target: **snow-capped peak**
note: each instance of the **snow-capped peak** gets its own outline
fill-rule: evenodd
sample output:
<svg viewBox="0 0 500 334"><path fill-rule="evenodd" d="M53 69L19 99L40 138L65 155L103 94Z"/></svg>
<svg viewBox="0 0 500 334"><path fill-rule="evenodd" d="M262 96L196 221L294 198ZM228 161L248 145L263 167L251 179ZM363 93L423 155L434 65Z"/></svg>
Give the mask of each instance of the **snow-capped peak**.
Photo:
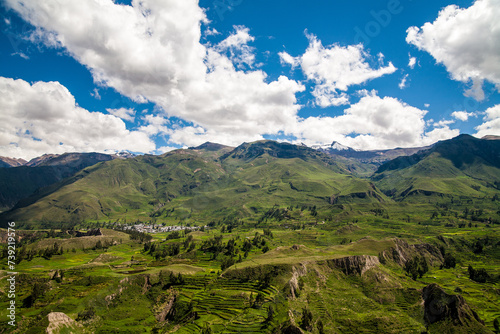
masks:
<svg viewBox="0 0 500 334"><path fill-rule="evenodd" d="M349 150L353 150L352 148L345 146L335 141L331 144L330 148L334 150L340 151Z"/></svg>

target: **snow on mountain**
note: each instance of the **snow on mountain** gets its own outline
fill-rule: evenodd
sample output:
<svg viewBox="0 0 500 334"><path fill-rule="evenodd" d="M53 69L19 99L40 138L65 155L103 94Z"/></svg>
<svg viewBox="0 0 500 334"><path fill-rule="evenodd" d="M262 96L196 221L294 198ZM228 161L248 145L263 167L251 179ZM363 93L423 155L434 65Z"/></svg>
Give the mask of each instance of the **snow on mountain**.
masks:
<svg viewBox="0 0 500 334"><path fill-rule="evenodd" d="M325 150L344 151L358 151L358 150L348 147L339 143L335 141L333 141L332 144L328 145L314 145L310 147L317 150Z"/></svg>

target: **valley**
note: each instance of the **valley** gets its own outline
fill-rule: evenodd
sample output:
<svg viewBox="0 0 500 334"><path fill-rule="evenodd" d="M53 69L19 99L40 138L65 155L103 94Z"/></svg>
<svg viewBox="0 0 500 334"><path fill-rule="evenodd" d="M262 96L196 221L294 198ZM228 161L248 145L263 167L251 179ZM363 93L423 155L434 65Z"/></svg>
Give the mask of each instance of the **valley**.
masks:
<svg viewBox="0 0 500 334"><path fill-rule="evenodd" d="M246 143L234 148L210 143L157 156L147 155L99 162L40 189L0 214L1 225L7 229L7 222L16 221L17 329L2 321L0 332L21 333L113 333L493 333L499 331L500 311L500 142L463 135L374 165L319 149L269 141ZM3 230L1 276L8 276L6 238ZM0 316L6 320L8 297L2 293ZM2 279L2 292L8 284Z"/></svg>

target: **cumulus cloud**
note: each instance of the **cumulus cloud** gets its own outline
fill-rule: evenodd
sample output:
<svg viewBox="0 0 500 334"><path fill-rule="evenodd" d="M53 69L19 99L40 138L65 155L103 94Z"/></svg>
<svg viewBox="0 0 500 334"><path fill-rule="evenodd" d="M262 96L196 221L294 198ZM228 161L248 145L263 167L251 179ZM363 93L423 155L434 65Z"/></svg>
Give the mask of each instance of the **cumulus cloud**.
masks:
<svg viewBox="0 0 500 334"><path fill-rule="evenodd" d="M327 142L332 139L354 148L363 149L372 149L419 146L430 144L438 140L449 139L459 134L458 130L451 130L446 124L427 132L424 116L428 112L411 106L397 99L389 97L381 98L373 92L361 98L359 102L346 109L343 115L336 117L311 117L303 120L299 123L300 139L310 144Z"/></svg>
<svg viewBox="0 0 500 334"><path fill-rule="evenodd" d="M155 144L142 132L127 130L123 121L117 117L97 112L90 112L78 106L70 92L58 82L38 82L31 84L26 81L0 77L0 143L0 149L3 155L28 159L47 153L82 152L112 152L126 150L138 152L148 152L154 150Z"/></svg>
<svg viewBox="0 0 500 334"><path fill-rule="evenodd" d="M93 92L90 93L91 96L98 100L101 100L101 97L98 89L96 88L94 88Z"/></svg>
<svg viewBox="0 0 500 334"><path fill-rule="evenodd" d="M135 118L136 111L133 109L121 108L117 109L113 109L107 108L106 111L110 114L115 116L119 118L130 122L134 122Z"/></svg>
<svg viewBox="0 0 500 334"><path fill-rule="evenodd" d="M263 70L254 68L254 49L248 45L255 40L247 27L235 26L232 34L216 45L201 44L201 26L207 19L197 0L133 0L131 6L115 4L112 0L87 1L29 0L5 0L6 4L37 28L31 39L65 51L90 70L96 83L103 87L111 87L123 95L140 102L152 101L158 107L154 114L134 118L143 125L135 131L127 130L122 119L133 120L135 112L125 109L109 109L110 114L94 113L78 107L70 93L58 83L18 84L27 88L15 94L15 98L2 94L2 101L16 100L16 107L2 108L11 111L1 115L1 122L16 130L2 130L0 144L5 154L17 156L15 148L25 149L25 157L43 152L123 150L150 152L156 148L150 139L155 136L168 136L168 142L159 151L178 146L194 146L210 141L231 145L262 139L265 134L294 136L308 143L339 141L351 146L364 149L403 146L418 146L459 134L445 126L428 131L424 119L426 112L389 97L380 98L373 92L364 91L359 102L347 108L342 116L300 119L296 94L305 90L304 84L283 76L271 81ZM346 46L332 45L325 47L314 35L308 35L309 45L303 56L293 57L284 52L280 53L281 61L294 67L300 67L308 81L314 84L313 94L317 105L324 107L349 103L348 88L397 71L392 63L385 64L382 53L374 60L361 45ZM48 99L47 108L34 109L22 104L23 91L31 92L38 104ZM52 123L36 119L40 112L45 118L52 114ZM182 119L182 126L168 119ZM39 94L44 86L49 93Z"/></svg>
<svg viewBox="0 0 500 334"><path fill-rule="evenodd" d="M284 52L279 52L278 54L280 58L280 61L282 65L290 65L292 68L293 69L298 66L300 65L300 57L294 57L289 54L288 53L283 51Z"/></svg>
<svg viewBox="0 0 500 334"><path fill-rule="evenodd" d="M440 120L442 121L434 122L433 125L436 128L440 128L445 127L451 124L454 124L455 122L455 120Z"/></svg>
<svg viewBox="0 0 500 334"><path fill-rule="evenodd" d="M487 135L495 135L500 136L500 104L486 110L485 115L483 119L483 123L475 128L478 132L474 135L480 138Z"/></svg>
<svg viewBox="0 0 500 334"><path fill-rule="evenodd" d="M283 63L289 64L293 67L300 65L307 79L311 81L316 85L312 93L316 100L317 105L323 107L344 105L349 102L346 92L350 86L362 84L368 81L385 75L394 73L397 70L391 62L386 66L383 65L383 54L378 54L380 66L378 69L373 69L369 63L370 55L365 52L362 44L348 46L344 47L336 44L326 47L323 46L316 36L308 34L309 46L303 55L299 57L293 57L285 52L280 52L280 58Z"/></svg>
<svg viewBox="0 0 500 334"><path fill-rule="evenodd" d="M405 74L401 80L398 86L399 86L400 89L403 89L407 87L407 84L406 83L408 78L408 74Z"/></svg>
<svg viewBox="0 0 500 334"><path fill-rule="evenodd" d="M295 120L298 108L295 94L304 89L303 85L285 77L272 81L268 79L266 73L260 70L241 70L239 66L253 63L248 43L254 39L246 27L237 26L233 34L217 45L204 45L200 43L202 22L206 22L206 17L197 0L133 0L131 6L114 4L112 0L88 1L66 1L6 0L7 4L37 28L38 39L47 45L62 48L91 71L96 82L103 86L112 87L122 94L140 102L152 101L164 111L163 117L175 116L193 124L194 128L204 130L192 138L181 135L189 129L170 129L171 140L178 145L181 137L189 147L202 137L226 139L223 143L233 143L242 138L249 139L283 131ZM154 132L159 129L146 125L148 131Z"/></svg>
<svg viewBox="0 0 500 334"><path fill-rule="evenodd" d="M454 79L471 85L470 89L466 90L465 94L474 98L479 101L484 99L483 83L485 80L495 84L500 92L500 27L497 22L500 15L500 0L476 0L473 5L465 9L452 5L448 6L441 10L436 20L432 23L426 23L420 28L413 26L408 29L406 41L420 49L428 52L436 59L437 63L443 64Z"/></svg>
<svg viewBox="0 0 500 334"><path fill-rule="evenodd" d="M230 60L239 68L245 68L245 65L252 67L255 61L254 48L249 46L248 43L253 41L256 39L249 34L250 30L243 26L234 26L235 32L225 39L218 44L216 48L220 53L228 52Z"/></svg>
<svg viewBox="0 0 500 334"><path fill-rule="evenodd" d="M469 117L475 116L477 115L473 112L459 111L455 111L450 115L456 119L464 122L468 120Z"/></svg>
<svg viewBox="0 0 500 334"><path fill-rule="evenodd" d="M411 55L409 55L409 59L408 68L409 66L412 70L415 67L416 63L416 59L415 57L411 57Z"/></svg>

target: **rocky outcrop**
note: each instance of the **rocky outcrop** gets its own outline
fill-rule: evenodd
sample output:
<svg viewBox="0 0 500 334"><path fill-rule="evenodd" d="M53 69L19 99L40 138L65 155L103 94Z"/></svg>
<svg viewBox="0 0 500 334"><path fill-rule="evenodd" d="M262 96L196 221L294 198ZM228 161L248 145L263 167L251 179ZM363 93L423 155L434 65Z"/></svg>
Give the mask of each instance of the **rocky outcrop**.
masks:
<svg viewBox="0 0 500 334"><path fill-rule="evenodd" d="M158 322L164 322L167 320L168 316L172 314L173 312L173 307L177 297L177 294L173 294L170 298L165 304L165 305L162 310L157 316L156 314L156 318Z"/></svg>
<svg viewBox="0 0 500 334"><path fill-rule="evenodd" d="M428 325L434 324L438 322L445 322L449 325L450 324L462 327L469 327L479 329L484 328L484 333L488 332L484 326L484 322L481 320L476 312L472 310L463 297L459 295L449 295L438 285L434 283L425 287L422 292L422 297L424 301L424 319ZM474 329L469 332L476 332Z"/></svg>
<svg viewBox="0 0 500 334"><path fill-rule="evenodd" d="M62 281L64 275L62 270L58 269L56 270L52 270L54 271L49 272L50 280L54 280L58 282L58 283Z"/></svg>
<svg viewBox="0 0 500 334"><path fill-rule="evenodd" d="M290 291L292 299L296 298L300 292L299 282L299 278L306 275L307 273L307 269L306 267L303 263L302 266L297 268L296 266L292 267L292 277L288 283L290 288Z"/></svg>
<svg viewBox="0 0 500 334"><path fill-rule="evenodd" d="M405 266L406 262L412 259L416 256L422 256L426 258L430 265L434 266L442 264L444 260L443 256L440 250L435 246L428 244L423 244L409 245L406 241L396 238L393 240L395 245L389 249L384 251L380 253L379 257L382 262L391 261L403 267Z"/></svg>
<svg viewBox="0 0 500 334"><path fill-rule="evenodd" d="M355 224L349 224L347 225L342 227L336 230L335 234L340 235L351 234L360 230L362 229L357 225Z"/></svg>
<svg viewBox="0 0 500 334"><path fill-rule="evenodd" d="M60 332L64 329L69 330L74 333L74 329L82 326L79 324L64 313L58 312L52 312L48 314L49 325L45 331L49 334L55 334Z"/></svg>
<svg viewBox="0 0 500 334"><path fill-rule="evenodd" d="M363 275L367 270L371 269L380 265L378 257L374 256L363 255L361 256L352 256L341 258L329 260L327 261L329 266L340 269L347 275Z"/></svg>
<svg viewBox="0 0 500 334"><path fill-rule="evenodd" d="M298 327L295 324L287 322L281 326L280 333L283 334L303 334L303 331Z"/></svg>

